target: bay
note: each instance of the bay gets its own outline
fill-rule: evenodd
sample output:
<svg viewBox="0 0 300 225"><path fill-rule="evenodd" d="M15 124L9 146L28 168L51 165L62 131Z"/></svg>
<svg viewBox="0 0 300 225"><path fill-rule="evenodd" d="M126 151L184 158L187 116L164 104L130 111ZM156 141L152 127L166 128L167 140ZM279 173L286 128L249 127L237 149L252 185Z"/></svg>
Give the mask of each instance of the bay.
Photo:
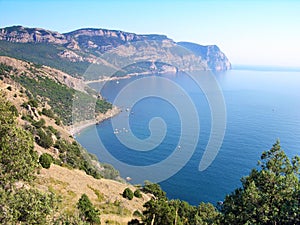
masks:
<svg viewBox="0 0 300 225"><path fill-rule="evenodd" d="M107 99L112 102L119 97L118 93L125 88L129 89L126 95L130 101L142 96L145 90L151 89L153 93L161 93L166 97L161 99L158 95L146 95L131 105L118 105L124 111L114 118L103 122L99 125L90 127L81 132L76 138L89 152L97 155L100 161L112 163L119 170L122 177L127 177L129 172L120 167L104 154L103 146L119 162L137 167L135 173L130 173L131 183L140 183L154 176L164 174L170 168L162 169L151 174L143 173L143 168L156 164L168 158L175 150L183 152L192 147L191 143L195 140L196 124L185 131L184 143L180 145L182 118L180 113L190 113L181 110L173 104L172 101L183 99L183 95L187 95L192 101L197 111L200 130L196 147L187 163L180 167L177 173L160 182L161 187L166 191L169 198L176 198L187 201L191 204L198 205L201 201L215 203L223 200L225 196L241 185L240 178L248 174L257 164L262 151L270 149L279 137L282 146L289 157L300 154L300 71L249 70L242 69L213 74L223 94L226 107L226 127L224 139L221 147L215 159L205 171L199 171L198 167L209 139L212 125L212 119L210 105L204 92L186 74L168 75L148 75L147 82L140 82L138 88L130 89L130 85L143 77L134 77L130 79L110 82L106 84L101 93ZM153 118L161 118L166 126L166 133L160 144L148 151L138 151L121 142L118 137L125 139L130 132L137 138L143 141L152 136L155 138L148 143L155 145L155 140L159 139L161 130L158 126L151 131L149 124ZM180 87L181 92L174 91L172 87L166 88L159 78L164 78ZM176 159L169 167L178 167ZM126 127L122 121L128 121L129 127ZM99 85L94 85L94 89L99 89Z"/></svg>

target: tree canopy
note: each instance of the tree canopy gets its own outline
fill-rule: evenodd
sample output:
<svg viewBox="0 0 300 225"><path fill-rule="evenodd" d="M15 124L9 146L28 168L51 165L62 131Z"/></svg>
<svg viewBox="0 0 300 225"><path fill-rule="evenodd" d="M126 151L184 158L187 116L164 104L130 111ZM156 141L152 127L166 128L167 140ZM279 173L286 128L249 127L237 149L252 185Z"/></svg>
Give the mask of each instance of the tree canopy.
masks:
<svg viewBox="0 0 300 225"><path fill-rule="evenodd" d="M236 190L226 197L222 207L223 217L222 224L300 224L300 202L299 165L300 160L299 156L295 156L291 162L281 147L279 141L277 141L270 150L262 153L261 157L261 161L259 161L260 169L253 169L249 175L241 179L242 183L242 187Z"/></svg>

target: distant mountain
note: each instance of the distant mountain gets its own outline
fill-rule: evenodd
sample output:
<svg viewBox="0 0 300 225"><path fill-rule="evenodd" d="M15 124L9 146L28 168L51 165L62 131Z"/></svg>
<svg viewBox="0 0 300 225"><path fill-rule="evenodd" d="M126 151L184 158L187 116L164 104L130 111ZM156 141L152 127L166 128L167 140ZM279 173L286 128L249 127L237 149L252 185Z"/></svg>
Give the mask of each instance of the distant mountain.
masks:
<svg viewBox="0 0 300 225"><path fill-rule="evenodd" d="M0 29L0 55L9 56L56 68L75 76L83 77L87 80L97 79L101 76L108 76L126 68L130 65L140 63L139 71L163 72L167 67L169 71L216 70L218 71L230 69L230 63L226 57L217 46L203 46L191 43L185 42L176 43L171 39L164 35L142 35L114 30L88 28L76 30L68 33L60 34L60 33L39 28L27 28L20 26L13 26ZM153 63L159 62L160 67L153 70ZM93 71L86 72L90 65L94 66ZM195 51L195 45L200 47L202 51ZM149 67L145 67L146 62L152 62ZM163 65L169 65L164 68Z"/></svg>
<svg viewBox="0 0 300 225"><path fill-rule="evenodd" d="M218 46L214 45L203 46L195 43L187 42L178 42L177 44L190 50L196 55L199 56L207 63L208 67L214 70L221 71L227 70L231 69L231 64L225 54L220 50Z"/></svg>

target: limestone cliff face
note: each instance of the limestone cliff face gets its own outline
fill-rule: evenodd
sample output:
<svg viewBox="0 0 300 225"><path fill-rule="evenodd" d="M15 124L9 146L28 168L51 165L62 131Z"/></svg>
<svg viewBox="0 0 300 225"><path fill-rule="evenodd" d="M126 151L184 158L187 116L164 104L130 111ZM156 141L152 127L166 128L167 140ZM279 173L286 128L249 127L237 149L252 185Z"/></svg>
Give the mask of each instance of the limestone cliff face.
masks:
<svg viewBox="0 0 300 225"><path fill-rule="evenodd" d="M0 29L0 40L3 40L13 42L27 43L29 42L44 43L66 44L68 41L65 36L57 32L49 31L44 29L38 28L27 28L20 26L15 26L11 27L5 28Z"/></svg>
<svg viewBox="0 0 300 225"><path fill-rule="evenodd" d="M214 45L211 45L205 46L193 43L187 42L178 42L178 46L179 45L191 51L195 54L201 57L201 59L207 63L208 67L212 70L219 71L223 71L231 69L231 64L230 62L224 53L220 50L218 46Z"/></svg>
<svg viewBox="0 0 300 225"><path fill-rule="evenodd" d="M68 33L60 34L60 33L39 28L27 28L20 26L14 26L0 29L0 40L17 43L46 43L55 47L59 51L56 56L62 59L75 63L79 62L95 64L102 64L106 67L116 68L120 69L129 64L142 61L151 61L162 62L174 66L180 71L203 70L216 70L218 71L230 69L231 65L224 53L215 45L209 46L203 46L187 42L182 42L176 43L171 39L164 35L143 35L115 30L87 28L73 31ZM117 60L111 61L112 57ZM110 55L111 50L115 51Z"/></svg>

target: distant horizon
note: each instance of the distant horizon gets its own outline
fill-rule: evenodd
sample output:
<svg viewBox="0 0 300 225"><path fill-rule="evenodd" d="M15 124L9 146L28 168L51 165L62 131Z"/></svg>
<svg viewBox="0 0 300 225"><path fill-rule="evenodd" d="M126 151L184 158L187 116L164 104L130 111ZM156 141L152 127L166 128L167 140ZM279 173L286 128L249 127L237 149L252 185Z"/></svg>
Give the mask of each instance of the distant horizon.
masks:
<svg viewBox="0 0 300 225"><path fill-rule="evenodd" d="M300 67L299 55L300 49L300 30L296 28L300 25L298 13L300 1L289 0L285 1L240 1L232 0L227 1L215 0L202 0L197 1L191 0L182 1L178 0L168 0L164 1L152 0L139 1L133 0L91 1L68 0L54 1L48 0L42 1L30 0L26 1L16 0L0 0L0 7L4 9L0 15L0 28L15 25L21 25L25 27L36 27L64 33L83 28L100 28L114 30L121 30L127 32L141 34L155 34L166 35L176 42L183 41L197 43L203 45L217 45L226 55L232 64L270 65L288 67Z"/></svg>

